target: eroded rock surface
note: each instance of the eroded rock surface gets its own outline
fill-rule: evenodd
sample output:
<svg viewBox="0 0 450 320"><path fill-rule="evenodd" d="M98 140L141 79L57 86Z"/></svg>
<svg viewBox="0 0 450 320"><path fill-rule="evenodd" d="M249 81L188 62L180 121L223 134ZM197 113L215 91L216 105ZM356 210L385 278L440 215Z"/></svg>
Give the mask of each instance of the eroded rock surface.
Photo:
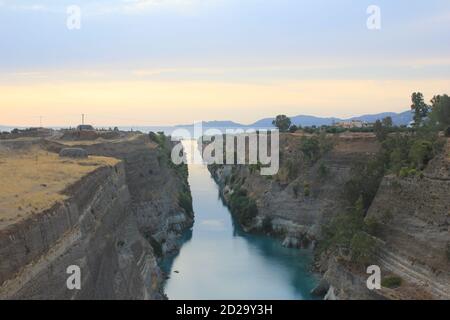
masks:
<svg viewBox="0 0 450 320"><path fill-rule="evenodd" d="M105 142L70 146L84 148L90 154L117 158L121 160L117 165L101 167L64 190L69 199L58 203L48 210L36 213L19 222L0 229L0 299L164 299L162 288L164 277L157 263L160 256L177 249L177 240L185 229L191 226L193 221L192 213L187 213L180 207L178 199L180 192L186 192L187 184L186 176L167 162L163 150L149 140L148 135L138 135L125 141ZM81 267L81 290L69 290L65 284L69 275L65 272L71 264ZM39 145L56 152L65 147L60 141L40 141Z"/></svg>
<svg viewBox="0 0 450 320"><path fill-rule="evenodd" d="M280 136L281 160L280 176L288 158L297 160L297 176L291 180L286 180L263 176L257 171L252 171L249 166L210 166L210 171L217 182L222 186L221 190L226 201L233 192L233 188L238 185L247 190L250 197L255 199L258 207L258 214L252 222L245 226L247 230L262 229L265 218L269 221L274 232L283 239L286 246L300 247L315 240L320 236L321 226L328 222L336 213L344 209L344 204L341 200L343 186L349 180L351 168L354 163L365 161L379 150L379 146L374 136L370 135L358 134L360 135L345 135L329 138L334 145L330 151L324 154L321 160L311 165L306 162L298 148L299 137L295 135L284 135ZM326 167L326 176L320 173L321 167Z"/></svg>
<svg viewBox="0 0 450 320"><path fill-rule="evenodd" d="M368 290L366 282L368 276L365 267L357 267L334 257L317 256L316 269L324 274L322 284L317 290L328 299L450 299L450 141L446 138L446 144L441 154L431 161L421 175L403 178L391 175L385 176L369 209L366 218L377 222L378 226L375 238L377 249L373 263L380 266L383 277L399 277L403 283L397 288L388 288L383 286L381 290ZM379 146L374 137L348 134L335 139L333 149L325 154L319 162L311 166L306 166L299 160L300 170L295 180L263 177L249 166L210 166L211 173L221 187L221 192L226 203L230 203L231 196L239 187L247 190L248 196L256 201L258 213L251 221L243 224L247 231L269 232L281 238L285 246L301 248L321 240L321 229L337 214L346 210L345 203L342 199L342 191L346 182L351 178L351 168L355 163L367 161L378 152ZM301 158L301 154L296 154L295 136L291 135L281 139L281 162L283 168L288 158ZM326 176L320 173L326 167Z"/></svg>

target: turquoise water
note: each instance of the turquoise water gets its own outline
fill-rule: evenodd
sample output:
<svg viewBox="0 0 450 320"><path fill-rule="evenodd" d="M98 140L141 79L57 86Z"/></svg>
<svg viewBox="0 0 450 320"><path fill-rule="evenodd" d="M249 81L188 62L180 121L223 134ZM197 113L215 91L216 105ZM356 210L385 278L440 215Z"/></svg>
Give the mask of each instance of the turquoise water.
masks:
<svg viewBox="0 0 450 320"><path fill-rule="evenodd" d="M182 247L179 254L165 259L162 263L162 267L170 276L165 285L165 294L172 300L184 299L189 300L204 299L208 300L227 299L284 299L289 300L312 299L310 292L317 282L317 278L310 272L312 253L308 250L302 250L290 249L282 247L279 241L263 236L246 234L234 222L229 210L221 201L218 188L207 169L205 165L199 165L191 164L189 168L189 182L191 187L195 217L195 223L193 229L185 233Z"/></svg>

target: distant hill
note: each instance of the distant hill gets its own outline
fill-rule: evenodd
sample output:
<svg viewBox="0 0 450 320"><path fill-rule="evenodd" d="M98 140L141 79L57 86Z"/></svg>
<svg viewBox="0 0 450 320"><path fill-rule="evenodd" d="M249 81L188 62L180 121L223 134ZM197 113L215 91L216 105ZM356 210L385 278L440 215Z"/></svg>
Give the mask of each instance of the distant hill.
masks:
<svg viewBox="0 0 450 320"><path fill-rule="evenodd" d="M413 119L413 117L411 111L404 111L406 112L399 113L395 113L389 112L372 115L365 115L357 117L352 118L349 120L360 120L368 122L375 122L376 120L380 120L387 117L391 117L395 125L408 125Z"/></svg>
<svg viewBox="0 0 450 320"><path fill-rule="evenodd" d="M337 118L324 118L312 116L303 115L299 115L299 116L290 117L292 123L296 125L307 126L311 126L315 125L316 126L329 125L333 124L333 120L335 122L337 122L341 120ZM253 127L273 127L272 122L275 118L266 118L261 120L260 120L251 125Z"/></svg>
<svg viewBox="0 0 450 320"><path fill-rule="evenodd" d="M337 122L349 120L359 120L371 123L389 116L391 117L395 125L405 125L409 124L413 120L412 115L410 111L406 111L401 113L396 113L388 112L376 114L359 116L348 119L344 119L332 117L326 118L312 116L302 115L295 116L290 118L293 124L297 125L306 126L314 126L331 125ZM253 127L271 127L274 118L267 118L260 120L251 125Z"/></svg>
<svg viewBox="0 0 450 320"><path fill-rule="evenodd" d="M386 112L377 114L370 114L353 117L349 119L345 119L333 117L320 117L304 115L301 115L290 117L293 124L300 125L304 127L309 126L316 126L331 125L336 122L352 120L360 120L366 122L372 123L377 120L381 120L386 117L391 117L393 121L394 125L408 125L413 119L410 111L406 111L401 113ZM273 128L272 122L275 118L265 118L248 125L238 123L231 121L206 121L202 122L203 129L204 128ZM174 127L176 128L186 128L190 129L194 126L192 125L180 125Z"/></svg>
<svg viewBox="0 0 450 320"><path fill-rule="evenodd" d="M411 111L406 111L401 113L396 113L388 112L376 114L370 114L353 117L349 119L344 119L333 117L320 117L304 115L299 115L290 117L293 124L304 126L314 126L331 125L336 122L348 120L359 120L371 123L389 116L391 117L395 125L408 125L413 120ZM232 121L203 121L202 124L203 128L271 128L273 127L272 122L275 118L265 118L248 125L239 123ZM122 130L130 130L131 128L145 132L154 131L154 132L163 131L170 134L174 130L178 128L183 128L193 131L193 124L188 125L166 126L150 126L132 127L124 126L118 127ZM0 131L9 131L15 128L11 127L0 125Z"/></svg>

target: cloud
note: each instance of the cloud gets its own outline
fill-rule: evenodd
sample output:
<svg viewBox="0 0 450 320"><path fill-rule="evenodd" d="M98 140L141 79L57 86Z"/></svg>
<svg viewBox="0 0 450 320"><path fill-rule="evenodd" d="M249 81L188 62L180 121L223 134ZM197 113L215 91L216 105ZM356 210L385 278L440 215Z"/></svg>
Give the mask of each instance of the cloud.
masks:
<svg viewBox="0 0 450 320"><path fill-rule="evenodd" d="M221 0L212 1L214 0L117 0L115 1L111 1L107 3L99 1L94 1L90 3L89 8L90 13L95 14L108 14L112 13L129 14L142 14L164 9L180 12L189 12L196 7L203 5L216 4L220 2Z"/></svg>
<svg viewBox="0 0 450 320"><path fill-rule="evenodd" d="M166 9L181 12L186 12L198 6L218 3L222 0L134 0L113 0L109 1L101 0L94 0L80 5L85 15L99 15L119 13L120 14L142 14L161 9ZM47 0L43 0L39 3L19 1L8 1L0 0L0 7L4 7L12 10L21 11L35 11L58 12L65 12L66 7L74 4L73 1L63 0L56 3Z"/></svg>
<svg viewBox="0 0 450 320"><path fill-rule="evenodd" d="M47 6L40 4L34 4L30 5L14 5L10 7L11 9L16 10L35 11L47 11L49 8Z"/></svg>

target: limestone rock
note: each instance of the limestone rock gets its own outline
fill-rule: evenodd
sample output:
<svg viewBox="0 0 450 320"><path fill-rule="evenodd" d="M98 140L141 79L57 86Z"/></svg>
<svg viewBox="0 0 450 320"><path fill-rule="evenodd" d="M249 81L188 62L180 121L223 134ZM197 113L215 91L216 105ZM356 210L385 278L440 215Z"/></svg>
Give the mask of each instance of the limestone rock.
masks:
<svg viewBox="0 0 450 320"><path fill-rule="evenodd" d="M77 158L87 158L88 156L88 155L87 151L81 148L64 148L59 152L60 157Z"/></svg>

